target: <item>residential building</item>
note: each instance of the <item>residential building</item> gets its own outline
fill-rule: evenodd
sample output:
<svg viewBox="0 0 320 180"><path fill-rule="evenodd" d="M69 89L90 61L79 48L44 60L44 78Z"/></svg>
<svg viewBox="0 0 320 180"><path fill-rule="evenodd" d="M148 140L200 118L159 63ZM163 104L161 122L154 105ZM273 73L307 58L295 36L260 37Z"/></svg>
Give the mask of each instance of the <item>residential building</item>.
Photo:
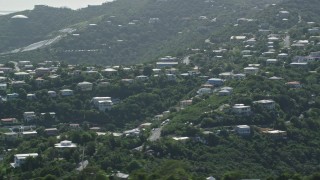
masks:
<svg viewBox="0 0 320 180"><path fill-rule="evenodd" d="M243 104L235 104L232 108L233 112L237 114L244 114L246 115L251 113L251 108L250 106L246 106Z"/></svg>
<svg viewBox="0 0 320 180"><path fill-rule="evenodd" d="M56 97L57 95L58 94L54 91L48 91L49 98L50 97Z"/></svg>
<svg viewBox="0 0 320 180"><path fill-rule="evenodd" d="M101 101L111 101L112 100L111 97L93 97L91 101L94 105L96 107L98 107L98 102Z"/></svg>
<svg viewBox="0 0 320 180"><path fill-rule="evenodd" d="M251 132L250 127L251 126L245 125L238 125L237 127L236 125L235 131L237 134L245 136L246 135L250 135Z"/></svg>
<svg viewBox="0 0 320 180"><path fill-rule="evenodd" d="M290 88L300 88L303 86L299 83L301 82L295 81L290 82L284 83Z"/></svg>
<svg viewBox="0 0 320 180"><path fill-rule="evenodd" d="M212 93L212 89L210 88L200 88L197 92L197 94L201 95L210 94Z"/></svg>
<svg viewBox="0 0 320 180"><path fill-rule="evenodd" d="M34 158L38 157L38 153L30 153L28 154L18 154L14 155L14 162L9 164L14 168L17 167L19 167L24 163L27 158L32 157L30 158Z"/></svg>
<svg viewBox="0 0 320 180"><path fill-rule="evenodd" d="M60 143L55 144L55 147L58 148L75 148L78 146L74 143L71 142L73 141L63 140L65 141L61 141Z"/></svg>
<svg viewBox="0 0 320 180"><path fill-rule="evenodd" d="M11 94L7 94L7 98L6 96L7 101L9 101L17 99L19 96L19 94L17 93L13 93Z"/></svg>
<svg viewBox="0 0 320 180"><path fill-rule="evenodd" d="M156 63L156 67L159 68L171 67L175 66L179 64L178 62L173 62L167 61L169 62L158 62Z"/></svg>
<svg viewBox="0 0 320 180"><path fill-rule="evenodd" d="M271 129L267 128L260 128L260 132L265 135L273 139L286 139L287 137L287 133L286 131L278 130Z"/></svg>
<svg viewBox="0 0 320 180"><path fill-rule="evenodd" d="M275 64L279 61L276 59L267 59L266 62L267 65L270 65Z"/></svg>
<svg viewBox="0 0 320 180"><path fill-rule="evenodd" d="M93 85L92 83L88 82L81 82L77 84L77 88L81 91L92 91Z"/></svg>
<svg viewBox="0 0 320 180"><path fill-rule="evenodd" d="M144 81L148 80L148 76L140 75L141 76L136 76L136 80L140 81Z"/></svg>
<svg viewBox="0 0 320 180"><path fill-rule="evenodd" d="M24 138L28 138L37 136L37 132L35 131L24 131L21 133Z"/></svg>
<svg viewBox="0 0 320 180"><path fill-rule="evenodd" d="M80 129L80 125L78 124L69 124L70 128L73 129Z"/></svg>
<svg viewBox="0 0 320 180"><path fill-rule="evenodd" d="M7 89L7 83L1 83L0 86L0 91L6 91Z"/></svg>
<svg viewBox="0 0 320 180"><path fill-rule="evenodd" d="M1 124L4 125L11 125L19 122L18 121L16 118L4 118L2 119L1 120Z"/></svg>
<svg viewBox="0 0 320 180"><path fill-rule="evenodd" d="M35 69L35 72L37 76L41 76L48 75L50 74L51 70L50 68L46 68L42 67L43 68L39 68Z"/></svg>
<svg viewBox="0 0 320 180"><path fill-rule="evenodd" d="M219 96L227 96L231 95L231 92L229 90L223 89L225 90L221 90L217 93L219 93Z"/></svg>
<svg viewBox="0 0 320 180"><path fill-rule="evenodd" d="M275 101L271 100L260 100L258 101L254 101L253 103L258 105L264 108L265 109L266 109L270 110L275 109Z"/></svg>
<svg viewBox="0 0 320 180"><path fill-rule="evenodd" d="M27 94L27 99L30 100L35 100L36 98L36 94Z"/></svg>
<svg viewBox="0 0 320 180"><path fill-rule="evenodd" d="M180 101L180 108L183 109L187 107L188 106L192 105L192 100L182 100L184 101Z"/></svg>
<svg viewBox="0 0 320 180"><path fill-rule="evenodd" d="M125 134L127 136L138 136L140 133L140 129L136 128L135 129L124 131L123 134Z"/></svg>
<svg viewBox="0 0 320 180"><path fill-rule="evenodd" d="M247 74L257 74L259 72L259 68L255 67L246 67L245 69L244 67L244 72Z"/></svg>
<svg viewBox="0 0 320 180"><path fill-rule="evenodd" d="M101 100L103 101L98 101L97 106L99 110L99 111L103 111L103 112L107 110L111 110L113 105L113 102L110 100Z"/></svg>
<svg viewBox="0 0 320 180"><path fill-rule="evenodd" d="M57 133L59 133L57 128L48 128L44 130L47 135L50 136L54 136L59 134Z"/></svg>
<svg viewBox="0 0 320 180"><path fill-rule="evenodd" d="M64 90L60 90L61 97L62 96L72 96L73 94L73 90L67 89L62 89Z"/></svg>
<svg viewBox="0 0 320 180"><path fill-rule="evenodd" d="M219 86L223 85L224 81L222 79L218 78L211 78L206 82L209 84L211 84L215 86Z"/></svg>
<svg viewBox="0 0 320 180"><path fill-rule="evenodd" d="M123 79L120 81L126 84L131 84L135 81L132 79Z"/></svg>
<svg viewBox="0 0 320 180"><path fill-rule="evenodd" d="M36 117L35 112L24 112L23 117L24 117L24 121L28 122L36 119Z"/></svg>
<svg viewBox="0 0 320 180"><path fill-rule="evenodd" d="M16 80L25 80L30 78L30 74L26 72L18 72L14 73L14 76Z"/></svg>
<svg viewBox="0 0 320 180"><path fill-rule="evenodd" d="M7 141L13 141L17 140L17 139L19 135L18 133L14 132L6 132L8 133L4 133L5 139Z"/></svg>
<svg viewBox="0 0 320 180"><path fill-rule="evenodd" d="M11 84L13 88L19 88L25 85L26 85L25 81L12 81Z"/></svg>

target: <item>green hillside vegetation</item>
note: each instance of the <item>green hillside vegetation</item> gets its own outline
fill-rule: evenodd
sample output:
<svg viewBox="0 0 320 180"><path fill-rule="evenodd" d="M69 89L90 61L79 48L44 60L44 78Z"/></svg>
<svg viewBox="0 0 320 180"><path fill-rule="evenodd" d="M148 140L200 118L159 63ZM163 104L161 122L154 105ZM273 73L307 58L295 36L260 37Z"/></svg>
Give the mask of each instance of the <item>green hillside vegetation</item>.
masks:
<svg viewBox="0 0 320 180"><path fill-rule="evenodd" d="M16 67L13 61L32 59L33 68L50 67L52 76L35 74L25 79L26 84L14 88L13 81L19 79L14 72L3 73L2 81L8 85L7 90L0 90L0 154L3 159L0 163L0 177L7 179L117 179L115 174L124 173L134 180L175 180L188 179L203 180L210 176L223 180L254 179L283 180L316 180L320 178L320 118L320 57L320 43L310 36L319 36L320 32L310 33L309 28L318 27L320 1L285 0L281 1L219 1L170 0L166 1L141 0L120 0L109 4L92 8L92 15L70 18L71 23L61 26L77 28L76 35L69 35L49 48L35 51L1 56L5 67ZM179 65L159 69L153 60L167 55L178 56ZM112 109L99 110L93 102L93 97L112 97ZM15 154L38 153L36 158L28 157L20 167L11 167ZM59 148L54 145L64 140L69 140L76 144L77 148ZM31 137L21 134L20 126L36 130L37 134ZM30 121L24 120L24 112L34 111L39 118ZM84 92L78 85L82 82L91 82L93 88ZM229 38L232 36L245 36L246 40L255 38L254 44ZM58 92L63 89L73 89L73 95L63 96ZM17 122L9 126L2 118L16 118ZM19 98L8 100L8 93L19 93ZM57 128L57 134L51 135L47 133L46 128ZM51 97L47 91L54 91L58 93L57 97ZM89 11L89 9L75 11L60 9L72 13ZM83 159L89 162L84 169L75 169L83 166ZM19 137L10 137L10 131L19 133ZM300 40L306 40L296 47L290 46ZM105 64L112 65L127 64L131 65L110 66L106 71ZM150 18L160 18L155 22L149 23ZM36 98L30 100L30 93L36 94ZM279 11L290 12L281 17ZM269 37L278 37L272 44ZM55 112L57 116L53 117L46 112ZM252 20L237 21L238 18L247 18ZM77 52L68 50L99 50ZM181 60L189 56L190 63ZM245 128L250 131L242 132L238 128ZM38 76L44 80L40 86ZM278 55L287 52L287 57ZM42 62L49 59L56 62ZM228 91L220 92L226 86ZM260 32L261 28L270 32ZM290 42L287 46L286 37Z"/></svg>

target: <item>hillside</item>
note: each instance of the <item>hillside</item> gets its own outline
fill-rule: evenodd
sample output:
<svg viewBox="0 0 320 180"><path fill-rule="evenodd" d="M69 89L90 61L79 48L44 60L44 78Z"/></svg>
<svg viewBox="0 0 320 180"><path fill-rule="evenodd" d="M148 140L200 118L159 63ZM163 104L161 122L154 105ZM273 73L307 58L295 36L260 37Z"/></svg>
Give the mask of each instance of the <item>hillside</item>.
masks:
<svg viewBox="0 0 320 180"><path fill-rule="evenodd" d="M59 60L63 60L72 63L80 63L91 62L99 64L131 64L153 60L161 56L170 54L175 55L183 52L188 48L192 47L196 48L200 45L214 32L222 31L224 26L235 23L238 18L253 15L257 13L257 9L264 8L266 3L272 3L269 1L258 1L247 0L240 3L235 0L226 2L222 1L201 1L189 0L185 1L179 0L162 1L150 0L136 0L130 1L124 0L120 0L100 6L88 8L82 10L76 11L65 9L58 9L46 7L37 7L35 10L21 13L31 17L26 22L12 23L10 17L3 17L2 21L8 22L2 27L3 36L1 48L2 51L18 48L46 39L53 36L58 30L70 27L77 29L77 31L64 38L59 42L43 51L34 53L44 54L49 52ZM10 31L10 29L15 29L15 31Z"/></svg>
<svg viewBox="0 0 320 180"><path fill-rule="evenodd" d="M254 179L283 180L316 180L320 179L320 73L320 21L318 8L320 1L285 0L268 2L249 0L241 1L231 0L226 2L221 0L200 2L191 0L179 1L124 0L98 7L104 9L103 14L68 26L77 29L59 41L43 49L0 56L3 63L0 68L0 158L0 179L81 179L186 180L220 179L225 180ZM159 65L155 61L160 57L166 62Z"/></svg>

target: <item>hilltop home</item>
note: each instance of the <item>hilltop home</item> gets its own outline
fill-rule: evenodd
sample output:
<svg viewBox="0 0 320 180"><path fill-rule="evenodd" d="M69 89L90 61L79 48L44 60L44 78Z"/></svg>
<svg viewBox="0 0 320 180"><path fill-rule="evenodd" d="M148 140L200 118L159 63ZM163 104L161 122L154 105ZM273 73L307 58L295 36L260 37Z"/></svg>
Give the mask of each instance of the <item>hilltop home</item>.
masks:
<svg viewBox="0 0 320 180"><path fill-rule="evenodd" d="M235 104L232 108L233 112L237 114L245 114L243 115L250 114L251 112L251 108L250 106L246 106L243 104Z"/></svg>
<svg viewBox="0 0 320 180"><path fill-rule="evenodd" d="M38 153L31 153L27 154L18 154L14 155L14 162L9 164L14 168L19 167L25 162L25 160L29 157L34 158L38 157Z"/></svg>
<svg viewBox="0 0 320 180"><path fill-rule="evenodd" d="M88 82L81 82L77 84L77 88L81 91L92 91L93 85L92 83Z"/></svg>
<svg viewBox="0 0 320 180"><path fill-rule="evenodd" d="M254 101L253 103L258 105L264 108L265 109L266 109L270 110L275 109L275 101L271 100L260 100L258 101Z"/></svg>
<svg viewBox="0 0 320 180"><path fill-rule="evenodd" d="M235 131L237 134L242 135L250 135L251 132L250 127L251 126L245 125L238 125L237 127L236 125Z"/></svg>

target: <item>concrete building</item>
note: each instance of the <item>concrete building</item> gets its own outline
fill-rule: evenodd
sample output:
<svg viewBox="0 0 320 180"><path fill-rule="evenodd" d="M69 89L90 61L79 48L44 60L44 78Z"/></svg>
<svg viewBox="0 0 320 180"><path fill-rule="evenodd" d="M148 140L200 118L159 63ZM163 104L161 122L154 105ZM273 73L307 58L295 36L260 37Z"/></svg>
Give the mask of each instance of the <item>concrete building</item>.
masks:
<svg viewBox="0 0 320 180"><path fill-rule="evenodd" d="M222 79L218 78L211 78L209 79L208 79L207 83L210 84L214 85L215 86L219 86L223 85L224 81Z"/></svg>
<svg viewBox="0 0 320 180"><path fill-rule="evenodd" d="M247 115L251 113L251 108L250 106L246 106L243 104L235 104L232 108L233 112L237 114L242 114Z"/></svg>
<svg viewBox="0 0 320 180"><path fill-rule="evenodd" d="M35 69L35 72L37 76L49 75L51 71L51 69L50 68L46 68L42 67L43 68L39 68Z"/></svg>
<svg viewBox="0 0 320 180"><path fill-rule="evenodd" d="M63 140L65 141L61 141L60 143L55 144L55 147L58 148L75 148L78 146L74 143L71 142L73 141Z"/></svg>
<svg viewBox="0 0 320 180"><path fill-rule="evenodd" d="M88 82L81 82L77 84L77 88L81 91L92 91L93 85L92 83Z"/></svg>
<svg viewBox="0 0 320 180"><path fill-rule="evenodd" d="M244 136L246 135L250 135L251 132L250 127L251 126L245 125L239 125L237 126L236 126L235 130L237 134Z"/></svg>
<svg viewBox="0 0 320 180"><path fill-rule="evenodd" d="M24 121L28 122L36 119L36 115L35 112L31 111L33 112L24 112L23 115Z"/></svg>
<svg viewBox="0 0 320 180"><path fill-rule="evenodd" d="M260 100L258 101L254 101L253 103L258 105L264 108L265 109L266 109L270 110L275 109L275 101L271 100Z"/></svg>
<svg viewBox="0 0 320 180"><path fill-rule="evenodd" d="M67 89L62 89L64 90L60 90L61 97L62 96L72 96L73 94L73 90Z"/></svg>
<svg viewBox="0 0 320 180"><path fill-rule="evenodd" d="M27 158L32 157L30 158L34 158L38 157L38 153L31 153L27 154L18 154L14 155L14 162L9 164L14 168L19 167L24 163Z"/></svg>
<svg viewBox="0 0 320 180"><path fill-rule="evenodd" d="M259 68L255 67L246 67L245 69L244 67L244 72L247 74L257 74L259 72Z"/></svg>

